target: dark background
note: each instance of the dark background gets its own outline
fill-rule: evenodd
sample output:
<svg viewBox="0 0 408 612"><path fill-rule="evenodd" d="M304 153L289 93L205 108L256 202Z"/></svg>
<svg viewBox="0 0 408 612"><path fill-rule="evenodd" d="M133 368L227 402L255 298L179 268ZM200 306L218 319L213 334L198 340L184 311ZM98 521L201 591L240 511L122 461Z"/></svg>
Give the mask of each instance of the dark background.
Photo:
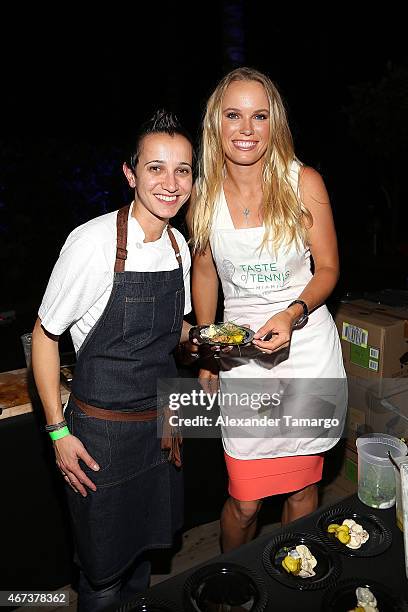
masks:
<svg viewBox="0 0 408 612"><path fill-rule="evenodd" d="M130 198L120 168L138 124L161 105L176 111L197 140L206 99L221 76L238 65L250 65L267 73L277 84L285 100L299 159L321 171L331 196L339 238L343 274L333 299L337 299L348 290L360 291L387 288L406 289L408 252L405 172L407 162L408 70L404 19L392 3L381 11L358 14L357 9L336 4L328 10L297 8L276 9L275 3L227 0L203 3L171 2L138 3L131 7L83 3L43 9L15 7L15 14L3 15L1 28L0 235L0 312L15 310L16 320L10 325L0 325L0 371L25 365L18 335L31 329L53 264L68 233L79 224L118 207ZM62 339L62 349L70 350L70 339Z"/></svg>
<svg viewBox="0 0 408 612"><path fill-rule="evenodd" d="M177 112L198 142L205 102L217 82L229 69L247 64L267 73L277 84L285 100L299 158L319 170L329 188L338 232L342 275L331 302L334 306L347 290L355 293L389 288L408 289L407 189L408 73L405 20L392 2L358 15L356 6L337 3L322 11L289 4L285 9L268 2L226 0L218 2L139 2L129 6L110 3L104 10L101 3L55 3L45 11L39 5L29 8L20 3L0 13L0 312L13 311L15 320L0 322L0 372L26 366L19 335L32 329L50 272L68 233L78 225L98 215L118 208L130 198L120 169L138 125L161 105ZM69 582L71 557L61 482L52 466L52 450L39 429L40 408L36 413L2 421L0 448L3 499L1 512L10 519L2 537L3 588L55 588ZM217 519L225 494L225 474L220 445L200 441L200 447L186 444L185 453L201 460L186 462L186 527ZM63 353L72 350L67 333L60 342Z"/></svg>

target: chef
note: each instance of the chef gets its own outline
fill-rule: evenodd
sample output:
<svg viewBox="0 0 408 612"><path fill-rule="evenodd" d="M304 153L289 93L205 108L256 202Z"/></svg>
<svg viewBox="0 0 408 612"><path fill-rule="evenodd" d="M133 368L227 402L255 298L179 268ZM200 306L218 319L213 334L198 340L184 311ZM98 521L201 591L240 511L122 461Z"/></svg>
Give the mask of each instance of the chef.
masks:
<svg viewBox="0 0 408 612"><path fill-rule="evenodd" d="M46 416L47 430L53 442L57 465L67 485L67 494L75 542L76 560L79 567L78 612L95 612L130 598L148 586L151 566L143 554L150 549L171 546L173 534L182 524L182 488L179 450L176 443L169 452L157 432L163 409L157 405L156 380L177 376L173 352L180 342L186 342L190 325L182 317L191 310L189 285L190 255L185 239L168 224L191 195L193 147L190 138L172 114L160 111L141 128L135 141L132 155L122 169L133 192L135 201L119 210L96 218L75 229L67 238L51 276L34 327L32 357L35 378ZM58 338L69 328L77 355L77 361L70 399L63 414L60 396Z"/></svg>

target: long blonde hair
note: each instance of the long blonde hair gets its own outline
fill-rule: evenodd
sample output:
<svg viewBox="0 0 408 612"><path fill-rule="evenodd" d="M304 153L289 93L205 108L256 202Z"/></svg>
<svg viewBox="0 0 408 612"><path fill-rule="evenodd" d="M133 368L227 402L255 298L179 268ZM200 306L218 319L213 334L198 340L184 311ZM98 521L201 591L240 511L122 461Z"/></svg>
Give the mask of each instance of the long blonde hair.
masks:
<svg viewBox="0 0 408 612"><path fill-rule="evenodd" d="M233 81L255 81L262 84L269 101L270 140L264 156L262 173L263 179L263 195L262 212L265 231L260 248L276 249L283 244L289 245L294 242L298 245L306 243L306 233L305 220L311 221L310 214L301 203L299 195L292 187L289 176L292 162L295 158L293 142L287 120L285 109L278 90L268 77L254 69L243 67L234 70L226 75L220 82L209 99L203 123L203 130L196 195L192 199L190 216L193 249L201 254L208 246L216 199L223 185L225 159L221 138L222 100L228 87Z"/></svg>

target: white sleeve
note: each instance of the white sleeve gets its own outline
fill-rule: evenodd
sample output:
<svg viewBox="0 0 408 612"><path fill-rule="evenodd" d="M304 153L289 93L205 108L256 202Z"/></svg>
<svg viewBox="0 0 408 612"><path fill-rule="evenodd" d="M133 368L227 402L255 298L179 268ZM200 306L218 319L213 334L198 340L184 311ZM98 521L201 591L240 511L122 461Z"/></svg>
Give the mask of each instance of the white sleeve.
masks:
<svg viewBox="0 0 408 612"><path fill-rule="evenodd" d="M50 277L38 314L44 328L52 334L60 335L74 323L83 317L108 288L113 279L113 262L107 262L103 248L91 237L82 235L78 237L75 231L70 235L64 245Z"/></svg>
<svg viewBox="0 0 408 612"><path fill-rule="evenodd" d="M180 232L177 241L179 245L182 261L184 282L185 290L185 303L184 314L190 313L192 309L191 302L190 275L191 262L191 258L189 248L184 238Z"/></svg>

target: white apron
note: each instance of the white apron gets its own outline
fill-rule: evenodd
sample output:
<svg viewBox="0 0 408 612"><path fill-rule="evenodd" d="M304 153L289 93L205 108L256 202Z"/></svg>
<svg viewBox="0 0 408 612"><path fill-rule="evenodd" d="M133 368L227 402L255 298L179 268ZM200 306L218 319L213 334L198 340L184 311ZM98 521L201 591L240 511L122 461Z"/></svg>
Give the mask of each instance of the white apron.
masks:
<svg viewBox="0 0 408 612"><path fill-rule="evenodd" d="M247 358L225 354L221 356L220 387L221 394L230 391L233 387L232 378L263 379L251 386L256 390L275 391L279 380L285 382L289 379L313 379L306 382L311 387L319 387L319 379L331 379L337 388L335 407L326 415L340 420L340 426L334 430L327 430L314 437L294 438L294 434L277 437L278 428L257 429L262 437L253 437L253 428L247 437L238 437L236 428L232 429L227 425L222 426L224 448L228 455L238 459L254 459L313 454L326 451L338 442L344 424L347 402L347 394L340 342L334 321L324 304L311 313L307 322L302 328L293 330L290 348L271 355L250 351L251 358ZM258 249L264 233L264 227L238 229L234 228L225 197L222 190L216 203L213 225L210 237L211 250L222 285L224 296L224 320L248 325L256 332L273 314L285 309L293 300L297 299L312 276L310 268L310 251L306 248L299 250L294 246L281 248L273 256L265 249L260 253ZM298 189L299 162L293 161L290 178L294 189ZM237 416L237 407L221 405L221 413L224 418ZM303 412L298 400L297 408L289 411L297 416Z"/></svg>

